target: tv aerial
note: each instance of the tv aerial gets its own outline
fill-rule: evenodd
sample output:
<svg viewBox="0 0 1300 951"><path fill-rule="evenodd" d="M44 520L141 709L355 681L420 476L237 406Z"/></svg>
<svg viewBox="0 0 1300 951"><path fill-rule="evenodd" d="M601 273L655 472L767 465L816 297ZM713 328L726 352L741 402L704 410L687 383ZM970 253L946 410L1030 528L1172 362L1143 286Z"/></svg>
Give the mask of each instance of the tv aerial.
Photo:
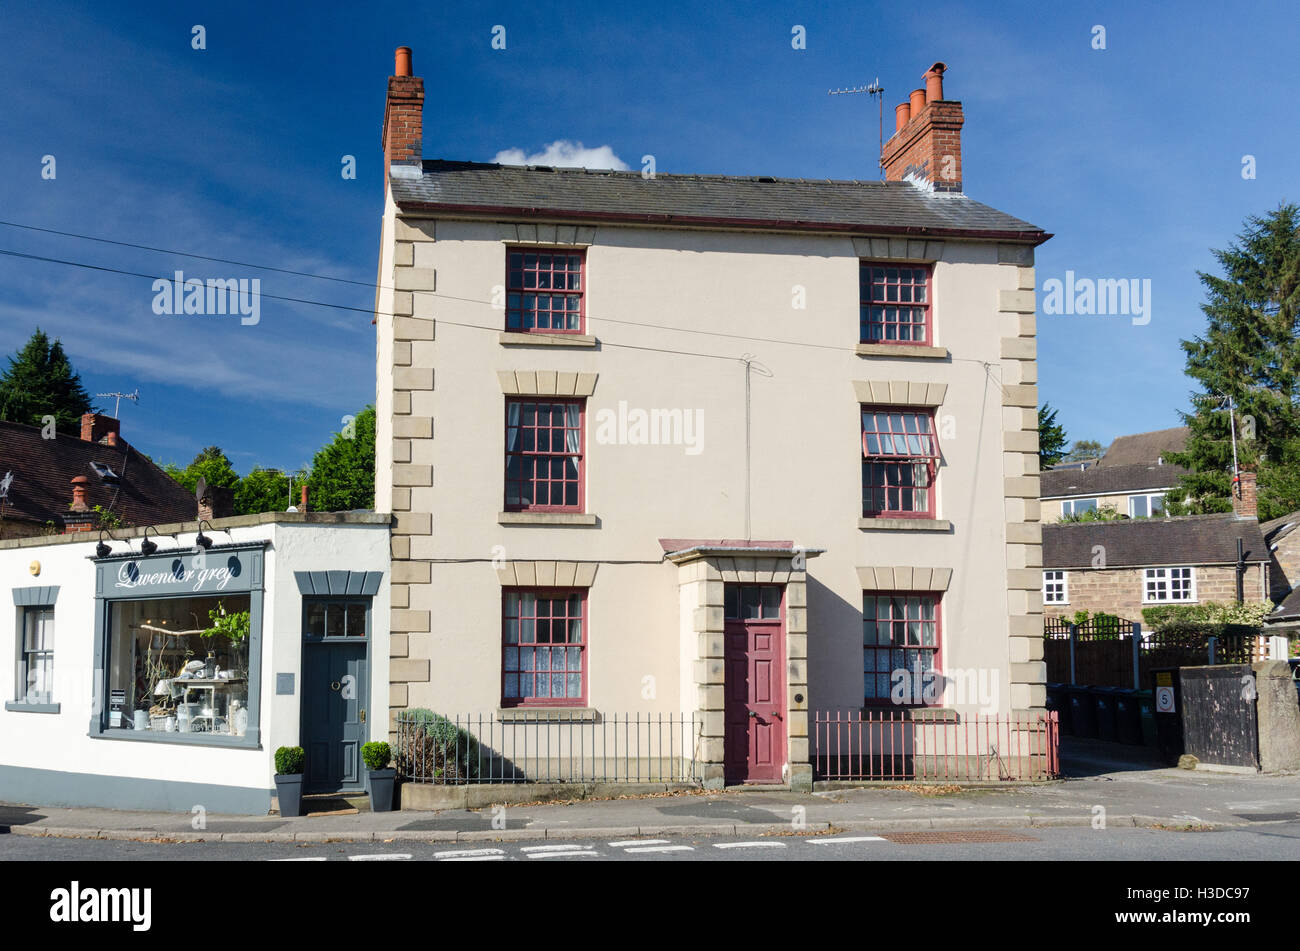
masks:
<svg viewBox="0 0 1300 951"><path fill-rule="evenodd" d="M880 151L878 154L883 154L883 99L884 87L880 86L878 76L872 83L859 86L828 90L828 94L834 96L866 93L876 98L878 102ZM878 159L882 180L884 177L884 164Z"/></svg>
<svg viewBox="0 0 1300 951"><path fill-rule="evenodd" d="M120 403L123 398L138 403L140 399L138 388L131 393L115 392L95 394L100 398L116 398L114 418L119 420Z"/></svg>

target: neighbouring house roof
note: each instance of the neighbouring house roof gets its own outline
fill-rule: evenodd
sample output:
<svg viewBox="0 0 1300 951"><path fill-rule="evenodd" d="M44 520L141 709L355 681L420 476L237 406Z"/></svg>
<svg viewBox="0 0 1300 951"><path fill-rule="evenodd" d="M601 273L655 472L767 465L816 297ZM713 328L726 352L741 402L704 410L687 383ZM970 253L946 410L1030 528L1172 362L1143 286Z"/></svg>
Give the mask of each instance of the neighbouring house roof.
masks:
<svg viewBox="0 0 1300 951"><path fill-rule="evenodd" d="M1117 437L1097 464L1100 468L1141 464L1156 465L1160 458L1174 452L1184 452L1189 432L1187 426Z"/></svg>
<svg viewBox="0 0 1300 951"><path fill-rule="evenodd" d="M1282 622L1293 622L1300 621L1300 586L1290 592L1287 596L1265 619L1265 624L1274 624Z"/></svg>
<svg viewBox="0 0 1300 951"><path fill-rule="evenodd" d="M1055 469L1043 471L1040 475L1040 498L1085 497L1117 493L1170 488L1176 485L1187 471L1181 467L1171 465L1140 464L1136 465L1112 466L1095 465L1085 469Z"/></svg>
<svg viewBox="0 0 1300 951"><path fill-rule="evenodd" d="M14 475L2 513L4 518L41 524L51 522L60 527L73 498L71 479L77 476L87 477L87 504L92 510L96 504L118 515L124 525L149 525L193 520L196 512L196 497L120 437L116 446L82 440L78 436L59 434L54 439L43 439L41 428L0 421L0 479L9 471ZM117 481L103 478L92 464L97 462L111 470Z"/></svg>
<svg viewBox="0 0 1300 951"><path fill-rule="evenodd" d="M426 159L421 170L402 175L395 170L390 183L394 200L402 210L426 210L490 216L529 216L590 221L615 220L652 224L758 227L789 230L827 230L883 234L988 237L1039 244L1051 237L1038 227L957 193L932 193L904 182L812 180L745 176L657 174L649 179L639 172L520 166Z"/></svg>
<svg viewBox="0 0 1300 951"><path fill-rule="evenodd" d="M1261 523L1261 529L1267 542L1272 546L1276 544L1291 534L1300 524L1300 512L1293 512L1283 516Z"/></svg>
<svg viewBox="0 0 1300 951"><path fill-rule="evenodd" d="M1105 568L1236 564L1236 544L1238 537L1243 541L1245 561L1252 564L1269 561L1269 552L1256 519L1238 517L1231 513L1167 518L1121 519L1111 521L1043 524L1043 565L1045 569L1092 568L1098 545L1104 552Z"/></svg>

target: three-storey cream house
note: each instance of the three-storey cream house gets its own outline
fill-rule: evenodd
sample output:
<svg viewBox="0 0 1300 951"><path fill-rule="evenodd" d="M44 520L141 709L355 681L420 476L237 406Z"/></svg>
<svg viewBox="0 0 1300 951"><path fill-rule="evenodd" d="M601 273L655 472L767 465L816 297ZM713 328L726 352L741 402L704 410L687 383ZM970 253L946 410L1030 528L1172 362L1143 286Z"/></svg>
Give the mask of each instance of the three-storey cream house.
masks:
<svg viewBox="0 0 1300 951"><path fill-rule="evenodd" d="M489 715L497 724L588 721L635 712L689 721L689 755L706 785L778 781L804 789L834 750L818 747L818 715L899 710L958 728L964 716L1041 712L1044 706L1033 251L1050 235L961 193L961 103L943 98L941 63L900 110L883 158L887 181L837 181L523 167L422 159L422 86L403 47L389 85L384 127L386 189L377 298L377 510L394 512L389 708L394 721L405 708ZM940 685L935 695L898 694L899 671Z"/></svg>

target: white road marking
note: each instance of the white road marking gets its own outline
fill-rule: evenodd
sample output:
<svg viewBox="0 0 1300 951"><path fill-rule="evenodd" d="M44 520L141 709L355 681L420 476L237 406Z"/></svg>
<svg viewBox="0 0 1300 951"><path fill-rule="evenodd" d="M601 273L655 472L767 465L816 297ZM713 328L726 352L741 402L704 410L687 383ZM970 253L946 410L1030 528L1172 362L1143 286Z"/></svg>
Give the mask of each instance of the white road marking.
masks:
<svg viewBox="0 0 1300 951"><path fill-rule="evenodd" d="M408 853L384 853L380 854L351 855L347 857L349 861L391 861L412 860L412 855Z"/></svg>
<svg viewBox="0 0 1300 951"><path fill-rule="evenodd" d="M719 843L714 844L715 848L723 849L740 848L783 848L787 847L785 842L765 841L749 841L745 842Z"/></svg>
<svg viewBox="0 0 1300 951"><path fill-rule="evenodd" d="M460 850L434 852L434 859L455 858L475 858L495 856L501 856L504 854L503 850L494 848Z"/></svg>
<svg viewBox="0 0 1300 951"><path fill-rule="evenodd" d="M479 856L457 857L452 857L440 860L444 862L469 862L492 861L500 861L505 859L505 855L483 855Z"/></svg>
<svg viewBox="0 0 1300 951"><path fill-rule="evenodd" d="M852 843L886 841L883 837L875 836L862 836L860 837L822 838L805 839L810 844L829 844Z"/></svg>
<svg viewBox="0 0 1300 951"><path fill-rule="evenodd" d="M568 858L571 857L599 857L597 852L593 851L566 851L564 852L557 852L535 853L528 854L528 858L533 859Z"/></svg>
<svg viewBox="0 0 1300 951"><path fill-rule="evenodd" d="M636 847L632 847L625 849L626 853L658 853L684 851L693 851L692 847L681 845L656 845L658 846Z"/></svg>
<svg viewBox="0 0 1300 951"><path fill-rule="evenodd" d="M271 859L268 861L281 862L298 862L321 861L326 861L326 856L321 856L319 857L309 857L289 858Z"/></svg>
<svg viewBox="0 0 1300 951"><path fill-rule="evenodd" d="M531 853L549 853L579 851L585 851L590 849L590 846L575 843L571 844L563 844L532 846L521 847L521 851L526 854Z"/></svg>
<svg viewBox="0 0 1300 951"><path fill-rule="evenodd" d="M657 839L634 839L632 840L622 840L608 843L609 847L620 848L625 848L630 846L657 845L666 844L669 840Z"/></svg>

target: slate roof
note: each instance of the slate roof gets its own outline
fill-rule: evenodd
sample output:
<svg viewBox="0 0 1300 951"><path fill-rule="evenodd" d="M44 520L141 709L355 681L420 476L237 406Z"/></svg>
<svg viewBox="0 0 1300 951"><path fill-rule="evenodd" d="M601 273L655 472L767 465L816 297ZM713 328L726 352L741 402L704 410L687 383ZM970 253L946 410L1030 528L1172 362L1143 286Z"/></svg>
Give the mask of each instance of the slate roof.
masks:
<svg viewBox="0 0 1300 951"><path fill-rule="evenodd" d="M591 220L612 219L658 223L724 222L774 228L807 228L884 233L944 234L977 233L1039 243L1051 237L1040 228L957 193L933 193L903 182L811 180L764 177L659 174L648 180L639 172L503 165L426 159L421 174L395 172L390 182L395 202L405 210L439 208L470 213L523 215Z"/></svg>
<svg viewBox="0 0 1300 951"><path fill-rule="evenodd" d="M1300 620L1300 586L1290 592L1286 597L1265 619L1266 623L1273 623Z"/></svg>
<svg viewBox="0 0 1300 951"><path fill-rule="evenodd" d="M75 475L88 477L87 504L91 509L97 504L119 515L124 525L149 525L194 520L197 510L196 497L122 439L116 447L81 440L78 436L59 434L53 439L41 439L41 428L8 422L0 422L0 478L12 471L13 479L3 510L4 518L43 524L49 520L60 526L62 517L67 514L73 496L70 481ZM94 461L107 466L119 477L117 486L102 480L91 465Z"/></svg>
<svg viewBox="0 0 1300 951"><path fill-rule="evenodd" d="M1166 518L1122 519L1113 521L1043 524L1043 565L1044 569L1089 568L1093 566L1094 546L1103 546L1106 568L1236 564L1236 539L1243 539L1245 560L1249 563L1268 562L1269 552L1257 519L1236 517L1232 512L1207 515Z"/></svg>
<svg viewBox="0 0 1300 951"><path fill-rule="evenodd" d="M1168 488L1177 484L1186 472L1183 468L1170 465L1161 466L1141 464L1105 467L1098 465L1083 469L1056 469L1043 471L1040 475L1040 498L1073 497L1088 497L1106 494Z"/></svg>
<svg viewBox="0 0 1300 951"><path fill-rule="evenodd" d="M1261 529L1267 542L1271 545L1276 544L1291 534L1296 528L1300 528L1300 512L1293 512L1283 516L1261 523Z"/></svg>
<svg viewBox="0 0 1300 951"><path fill-rule="evenodd" d="M1173 452L1184 452L1189 432L1187 426L1117 437L1097 464L1101 467L1122 466L1140 464L1155 465L1161 457Z"/></svg>

